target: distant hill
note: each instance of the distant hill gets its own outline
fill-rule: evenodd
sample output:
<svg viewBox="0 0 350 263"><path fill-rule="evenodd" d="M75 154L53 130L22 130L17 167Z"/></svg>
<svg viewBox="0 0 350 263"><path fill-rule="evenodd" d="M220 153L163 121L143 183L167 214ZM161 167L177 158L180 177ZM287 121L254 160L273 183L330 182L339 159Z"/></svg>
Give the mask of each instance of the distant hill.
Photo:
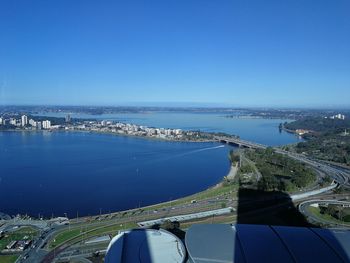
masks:
<svg viewBox="0 0 350 263"><path fill-rule="evenodd" d="M321 117L308 117L306 118L300 119L289 123L285 123L284 126L287 129L295 131L295 130L299 129L310 130L319 133L335 132L340 132L345 130L346 129L350 129L350 119L341 120L339 119L333 119Z"/></svg>

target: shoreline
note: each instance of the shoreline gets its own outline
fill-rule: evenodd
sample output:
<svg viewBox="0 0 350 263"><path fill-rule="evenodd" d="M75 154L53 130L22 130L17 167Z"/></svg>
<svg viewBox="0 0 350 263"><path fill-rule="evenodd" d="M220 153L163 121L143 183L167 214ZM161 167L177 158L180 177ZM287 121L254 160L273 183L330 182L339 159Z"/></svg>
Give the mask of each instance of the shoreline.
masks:
<svg viewBox="0 0 350 263"><path fill-rule="evenodd" d="M77 132L78 133L82 133L110 135L136 138L148 140L156 140L166 142L193 143L214 143L223 144L218 141L214 140L172 140L168 139L151 137L143 136L138 136L126 134L121 134L110 132L89 131L79 130L36 130L14 129L9 129L7 130L0 130L0 132L10 132L47 133L60 133L64 132L71 133ZM211 186L201 191L188 195L177 198L170 201L160 202L144 206L137 208L132 208L118 211L118 210L109 213L101 214L104 215L121 213L133 211L139 209L145 209L170 204L174 202L182 201L184 199L190 198L203 193L211 189L214 189L218 187L223 183L224 179L229 177L233 174L236 174L237 170L235 172L234 169L238 169L231 164L230 163L228 173L222 177L218 182ZM81 219L88 218L94 216L98 216L98 214L90 214L92 215L79 217ZM3 214L7 215L4 211ZM75 219L73 216L71 219Z"/></svg>
<svg viewBox="0 0 350 263"><path fill-rule="evenodd" d="M42 133L46 132L47 133L64 132L71 133L75 132L80 133L103 134L126 137L137 138L151 140L156 140L166 142L180 142L199 143L210 143L208 142L215 143L220 143L220 142L214 139L198 140L181 140L183 139L176 140L164 138L156 137L145 136L141 136L129 134L123 134L111 132L92 131L90 130L36 130L16 129L8 129L6 130L0 130L0 134L2 132L30 132L37 133L41 132Z"/></svg>
<svg viewBox="0 0 350 263"><path fill-rule="evenodd" d="M205 193L206 191L220 187L225 179L234 174L234 176L236 175L238 168L234 166L230 163L229 168L229 169L226 175L221 178L218 182L211 186L201 191L175 199L168 201L160 202L144 206L142 206L135 208L125 209L127 210L111 211L110 213L98 214L90 214L92 215L78 217L79 220L82 220L90 218L96 216L103 216L120 213L126 213L137 210L142 209L147 209L155 207L167 205L176 202L182 201L186 202L185 199L190 199L195 197L198 195ZM74 221L78 218L75 217L71 217L70 220ZM0 211L0 213L5 214L3 215L8 215L7 213Z"/></svg>

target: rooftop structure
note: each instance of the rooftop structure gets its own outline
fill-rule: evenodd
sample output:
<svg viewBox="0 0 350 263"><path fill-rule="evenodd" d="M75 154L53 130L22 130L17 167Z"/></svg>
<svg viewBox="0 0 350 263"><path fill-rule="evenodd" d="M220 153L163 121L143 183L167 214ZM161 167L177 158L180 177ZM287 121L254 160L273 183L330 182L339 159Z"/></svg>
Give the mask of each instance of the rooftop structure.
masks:
<svg viewBox="0 0 350 263"><path fill-rule="evenodd" d="M181 263L185 262L186 250L180 239L171 233L164 230L146 229L136 229L128 231L121 232L112 239L107 249L107 253L105 259L105 263L133 263L137 262L146 263Z"/></svg>
<svg viewBox="0 0 350 263"><path fill-rule="evenodd" d="M67 123L71 122L71 118L70 114L67 114L65 117L65 122L67 122Z"/></svg>
<svg viewBox="0 0 350 263"><path fill-rule="evenodd" d="M350 262L350 231L346 230L335 230L312 228L259 225L244 225L240 224L233 226L221 224L201 225L194 225L187 231L185 243L188 251L188 262L193 263L226 262L225 263L233 262L237 263L246 262L267 262L271 263L280 262Z"/></svg>
<svg viewBox="0 0 350 263"><path fill-rule="evenodd" d="M330 119L336 119L345 120L345 115L341 114L337 114L332 116L331 115Z"/></svg>
<svg viewBox="0 0 350 263"><path fill-rule="evenodd" d="M26 126L28 123L28 117L26 115L22 115L21 118L21 124L22 126Z"/></svg>
<svg viewBox="0 0 350 263"><path fill-rule="evenodd" d="M51 122L48 120L42 122L42 127L45 129L50 129L51 127Z"/></svg>

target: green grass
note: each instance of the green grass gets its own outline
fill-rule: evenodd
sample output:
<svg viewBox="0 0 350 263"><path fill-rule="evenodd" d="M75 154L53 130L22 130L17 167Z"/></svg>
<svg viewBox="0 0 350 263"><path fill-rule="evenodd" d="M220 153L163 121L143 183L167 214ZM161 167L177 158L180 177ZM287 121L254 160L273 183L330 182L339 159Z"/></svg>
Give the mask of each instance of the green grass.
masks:
<svg viewBox="0 0 350 263"><path fill-rule="evenodd" d="M17 259L20 256L16 255L0 255L0 262L3 263L14 263Z"/></svg>
<svg viewBox="0 0 350 263"><path fill-rule="evenodd" d="M57 247L68 241L75 242L81 240L85 240L92 237L97 236L99 236L105 234L111 234L115 235L115 232L119 230L133 228L138 226L134 223L126 223L121 225L123 226L120 226L120 222L116 224L104 226L93 226L80 228L74 228L70 230L66 230L59 233L52 239L48 245L50 249Z"/></svg>
<svg viewBox="0 0 350 263"><path fill-rule="evenodd" d="M329 221L331 223L343 224L347 224L347 222L342 221L335 218L328 214L322 214L320 213L320 209L317 207L313 207L309 206L307 209L313 214L317 217L322 219L325 220Z"/></svg>
<svg viewBox="0 0 350 263"><path fill-rule="evenodd" d="M22 227L17 230L16 231L7 233L6 236L0 239L0 250L4 249L8 243L9 244L11 241L16 240L23 240L24 236L28 236L31 239L37 235L38 233L39 232L35 229L30 227ZM1 263L3 262L1 261L0 261Z"/></svg>
<svg viewBox="0 0 350 263"><path fill-rule="evenodd" d="M346 215L345 217L344 215L344 220L345 222L349 222L350 224L350 215Z"/></svg>
<svg viewBox="0 0 350 263"><path fill-rule="evenodd" d="M52 249L59 246L68 241L73 241L78 240L81 238L85 239L87 238L104 234L115 234L116 231L123 229L127 229L137 227L136 223L127 223L120 227L120 223L114 223L113 225L91 226L87 224L83 226L76 226L72 225L70 230L64 230L58 233L52 238L48 244L48 248ZM213 187L206 190L202 192L173 201L150 206L141 208L136 210L123 211L118 213L119 215L123 215L122 218L124 218L131 215L138 214L138 210L149 211L156 210L164 208L169 208L176 205L189 204L193 199L198 201L203 199L219 197L219 196L223 197L232 198L237 194L238 186L236 185L225 185L225 186L221 184L220 186Z"/></svg>
<svg viewBox="0 0 350 263"><path fill-rule="evenodd" d="M189 203L192 201L190 200L195 200L199 201L199 200L211 198L220 196L224 196L233 198L237 193L238 189L238 185L230 184L232 185L213 187L208 189L202 192L197 193L193 195L176 200L169 202L151 206L143 208L145 211L150 210L158 209Z"/></svg>
<svg viewBox="0 0 350 263"><path fill-rule="evenodd" d="M61 244L67 240L68 240L81 234L81 229L79 228L75 229L73 229L64 231L57 234L52 240L49 245L49 247L53 247L52 248L57 246L60 244Z"/></svg>

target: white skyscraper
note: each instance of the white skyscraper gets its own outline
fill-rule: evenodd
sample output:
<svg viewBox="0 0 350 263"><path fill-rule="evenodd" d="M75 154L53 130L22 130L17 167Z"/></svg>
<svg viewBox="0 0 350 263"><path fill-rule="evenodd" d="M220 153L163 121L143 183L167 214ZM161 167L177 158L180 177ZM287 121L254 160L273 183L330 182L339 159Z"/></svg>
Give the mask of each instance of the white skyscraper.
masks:
<svg viewBox="0 0 350 263"><path fill-rule="evenodd" d="M51 125L51 122L48 120L42 122L42 127L45 129L50 129Z"/></svg>
<svg viewBox="0 0 350 263"><path fill-rule="evenodd" d="M28 119L26 115L22 115L21 120L21 122L22 126L26 126L28 123Z"/></svg>

